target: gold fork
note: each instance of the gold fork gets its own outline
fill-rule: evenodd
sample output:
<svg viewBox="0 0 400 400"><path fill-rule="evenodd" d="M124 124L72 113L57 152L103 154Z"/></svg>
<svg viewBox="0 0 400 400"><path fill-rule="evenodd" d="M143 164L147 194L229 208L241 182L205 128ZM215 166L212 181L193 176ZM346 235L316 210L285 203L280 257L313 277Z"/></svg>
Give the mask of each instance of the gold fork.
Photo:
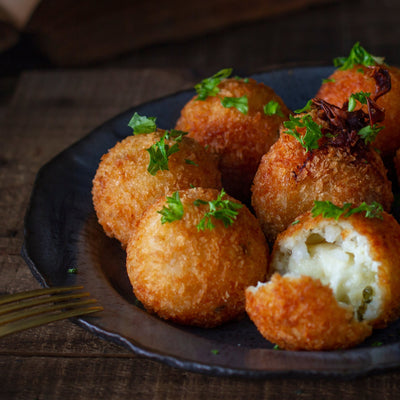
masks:
<svg viewBox="0 0 400 400"><path fill-rule="evenodd" d="M85 292L81 292L82 286L70 286L68 287L57 287L47 288L0 296L0 337L23 330L67 318L85 315L103 310L102 306L93 304L98 301L89 297L91 293ZM87 298L82 301L81 298Z"/></svg>

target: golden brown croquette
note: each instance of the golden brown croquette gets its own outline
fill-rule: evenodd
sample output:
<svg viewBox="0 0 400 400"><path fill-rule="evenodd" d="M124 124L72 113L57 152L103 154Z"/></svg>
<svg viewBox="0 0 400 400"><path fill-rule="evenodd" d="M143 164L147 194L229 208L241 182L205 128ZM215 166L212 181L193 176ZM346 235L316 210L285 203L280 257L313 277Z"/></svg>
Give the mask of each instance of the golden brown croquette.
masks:
<svg viewBox="0 0 400 400"><path fill-rule="evenodd" d="M222 184L226 191L234 197L246 202L250 199L250 187L260 159L277 139L280 124L287 119L290 112L280 97L269 87L252 79L225 79L218 85L219 93L215 96L210 96L203 100L199 100L197 95L185 105L176 124L176 129L188 131L190 136L214 153L219 157L219 165L222 175ZM245 114L234 107L229 108L222 105L221 100L225 97L239 98L246 96L249 110ZM270 102L277 103L278 113L266 115L263 107Z"/></svg>
<svg viewBox="0 0 400 400"><path fill-rule="evenodd" d="M400 135L399 131L400 121L400 69L392 66L385 66L390 75L391 81L391 90L387 93L377 99L377 104L385 110L385 119L380 123L385 127L377 136L373 144L381 153L382 159L392 158L395 152L400 146ZM363 92L370 93L372 97L376 91L376 83L368 68L360 65L356 65L350 69L344 70L337 69L329 78L326 82L322 84L316 96L334 105L341 106L346 102L353 93Z"/></svg>
<svg viewBox="0 0 400 400"><path fill-rule="evenodd" d="M170 191L197 186L217 188L221 188L221 180L215 157L209 153L193 139L184 136L179 144L179 151L171 155L168 162L168 170L160 170L154 176L147 171L150 157L147 149L160 140L165 133L162 129L153 133L130 136L118 143L106 154L102 158L93 181L92 193L94 206L99 222L108 236L117 238L125 248L134 226L146 207L159 197ZM173 139L166 139L165 143L172 147L175 143Z"/></svg>
<svg viewBox="0 0 400 400"><path fill-rule="evenodd" d="M245 206L238 210L238 215L231 225L226 227L221 219L213 219L214 229L199 230L197 226L209 210L208 202L218 199L219 191L214 189L193 188L178 192L184 212L182 218L171 222L162 223L160 212L166 204L166 197L161 197L144 212L127 247L127 270L135 295L149 311L157 313L160 317L181 324L212 327L243 315L244 311L246 287L266 279L268 248L264 237L256 219ZM239 202L226 195L222 198L236 203Z"/></svg>
<svg viewBox="0 0 400 400"><path fill-rule="evenodd" d="M342 205L347 202L354 204L380 202L386 211L390 210L393 199L391 184L387 177L387 172L379 154L354 131L332 127L321 107L328 107L329 111L341 113L339 109L331 109L327 103L317 101L317 105L307 114L298 115L300 119L307 115L320 126L322 136L319 140L317 148L307 151L293 135L289 134L287 128L282 127L280 138L262 158L253 183L252 192L252 204L264 232L271 244L278 233L286 229L295 219L299 215L311 209L314 200L329 200L335 204ZM297 130L300 137L305 137L304 127ZM353 113L347 113L344 117L353 116ZM339 126L344 121L338 118Z"/></svg>

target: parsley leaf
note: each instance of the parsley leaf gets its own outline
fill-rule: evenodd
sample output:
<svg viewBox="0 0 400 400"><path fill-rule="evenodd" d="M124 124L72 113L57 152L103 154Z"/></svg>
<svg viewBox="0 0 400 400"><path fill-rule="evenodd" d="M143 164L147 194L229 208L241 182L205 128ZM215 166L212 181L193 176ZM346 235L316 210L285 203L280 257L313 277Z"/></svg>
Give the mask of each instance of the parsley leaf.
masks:
<svg viewBox="0 0 400 400"><path fill-rule="evenodd" d="M142 134L151 133L155 131L157 127L155 121L156 121L156 117L152 117L140 116L136 111L127 125L133 129L133 134Z"/></svg>
<svg viewBox="0 0 400 400"><path fill-rule="evenodd" d="M372 143L375 139L378 133L383 129L384 129L384 126L379 126L375 123L372 127L369 125L362 128L358 133L358 135L362 137L366 144Z"/></svg>
<svg viewBox="0 0 400 400"><path fill-rule="evenodd" d="M348 111L351 112L355 109L358 100L361 104L367 104L367 98L370 97L371 93L367 92L359 91L361 92L354 93L350 96L348 104Z"/></svg>
<svg viewBox="0 0 400 400"><path fill-rule="evenodd" d="M364 202L359 206L351 209L345 216L349 216L355 213L365 212L365 217L368 218L374 218L383 219L382 215L383 209L382 205L375 201L375 202L369 205Z"/></svg>
<svg viewBox="0 0 400 400"><path fill-rule="evenodd" d="M272 100L265 105L263 110L265 115L269 116L276 115L283 117L284 117L284 115L278 102Z"/></svg>
<svg viewBox="0 0 400 400"><path fill-rule="evenodd" d="M312 99L308 100L306 104L303 108L295 110L294 112L297 114L306 112L311 110Z"/></svg>
<svg viewBox="0 0 400 400"><path fill-rule="evenodd" d="M198 164L194 161L189 159L185 159L185 163L189 165L198 166Z"/></svg>
<svg viewBox="0 0 400 400"><path fill-rule="evenodd" d="M224 200L222 199L226 194L223 188L215 201L206 201L199 199L195 200L194 205L198 206L202 204L209 206L209 210L197 225L197 230L203 230L207 229L212 230L215 226L212 222L212 218L218 219L222 221L225 227L232 225L238 214L238 210L243 207L243 205L229 200L228 199Z"/></svg>
<svg viewBox="0 0 400 400"><path fill-rule="evenodd" d="M226 68L228 69L223 69L218 72L212 76L203 80L198 84L194 87L198 95L197 100L204 100L210 96L215 96L219 91L218 84L224 79L228 78L232 72L232 68Z"/></svg>
<svg viewBox="0 0 400 400"><path fill-rule="evenodd" d="M319 139L323 136L321 131L321 127L317 123L313 121L311 115L306 115L301 118L290 115L289 118L291 120L284 122L284 126L288 129L285 132L295 137L306 150L307 152L314 149L318 149L318 143ZM296 128L307 128L304 136L300 135Z"/></svg>
<svg viewBox="0 0 400 400"><path fill-rule="evenodd" d="M226 108L230 108L233 107L237 109L239 111L244 114L248 114L248 100L247 96L243 96L241 97L225 97L221 100L221 104Z"/></svg>
<svg viewBox="0 0 400 400"><path fill-rule="evenodd" d="M353 68L355 65L372 66L379 64L383 64L384 58L380 57L376 57L367 52L357 41L350 52L348 57L338 57L333 60L334 67L339 67L340 70L345 70Z"/></svg>
<svg viewBox="0 0 400 400"><path fill-rule="evenodd" d="M165 132L165 138L168 139L173 139L178 142L180 142L181 141L183 136L188 135L188 132L172 129L170 130Z"/></svg>
<svg viewBox="0 0 400 400"><path fill-rule="evenodd" d="M374 202L369 205L364 202L357 207L352 208L352 203L346 203L341 207L335 205L329 201L314 201L314 206L311 212L313 217L321 215L325 218L332 218L337 219L342 216L346 218L353 214L358 213L365 212L365 218L377 218L382 219L383 207L378 202Z"/></svg>
<svg viewBox="0 0 400 400"><path fill-rule="evenodd" d="M170 223L174 221L182 219L184 212L183 205L181 201L180 196L178 190L172 194L171 197L166 196L167 202L166 200L167 206L163 206L162 210L156 211L162 215L161 220L162 224L166 223Z"/></svg>
<svg viewBox="0 0 400 400"><path fill-rule="evenodd" d="M326 78L322 80L322 83L332 83L336 82L334 78Z"/></svg>
<svg viewBox="0 0 400 400"><path fill-rule="evenodd" d="M235 80L242 81L245 83L249 83L249 78L243 78L239 76L235 76L233 77Z"/></svg>
<svg viewBox="0 0 400 400"><path fill-rule="evenodd" d="M329 201L314 201L314 206L311 211L313 217L321 215L325 218L332 218L337 219L345 213L351 208L351 203L346 203L341 207L337 206Z"/></svg>
<svg viewBox="0 0 400 400"><path fill-rule="evenodd" d="M171 131L166 131L159 141L152 145L150 148L146 149L150 156L150 161L147 170L151 175L155 175L159 170L169 170L168 161L169 156L179 151L179 142L181 142L183 136L188 133L176 130L169 130ZM166 138L168 140L170 139L176 141L171 147L165 142Z"/></svg>

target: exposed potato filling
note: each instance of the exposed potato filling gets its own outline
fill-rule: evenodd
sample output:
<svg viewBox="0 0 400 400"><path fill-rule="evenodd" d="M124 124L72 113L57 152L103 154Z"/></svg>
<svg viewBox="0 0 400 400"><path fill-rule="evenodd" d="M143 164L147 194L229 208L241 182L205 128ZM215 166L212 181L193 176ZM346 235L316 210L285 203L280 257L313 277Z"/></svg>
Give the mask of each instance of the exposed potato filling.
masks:
<svg viewBox="0 0 400 400"><path fill-rule="evenodd" d="M377 318L380 310L382 294L378 284L378 273L379 263L373 260L370 254L367 239L355 231L349 223L329 220L323 222L317 227L310 231L301 230L298 234L280 241L280 251L276 253L271 265L273 269L282 275L297 276L306 275L319 280L325 285L329 285L333 291L336 299L339 303L353 308L355 318L359 320L371 320Z"/></svg>

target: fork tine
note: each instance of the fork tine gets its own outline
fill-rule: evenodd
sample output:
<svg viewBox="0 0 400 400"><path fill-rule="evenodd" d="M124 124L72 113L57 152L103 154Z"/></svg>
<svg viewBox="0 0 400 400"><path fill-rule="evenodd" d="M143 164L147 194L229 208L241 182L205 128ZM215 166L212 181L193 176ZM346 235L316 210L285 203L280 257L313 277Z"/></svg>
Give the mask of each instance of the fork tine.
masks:
<svg viewBox="0 0 400 400"><path fill-rule="evenodd" d="M0 327L0 337L3 337L9 334L17 332L42 325L60 320L78 316L81 316L96 312L103 310L103 306L94 306L90 307L81 309L74 309L62 312L62 313L46 315L44 316L41 315L31 319L27 320L20 320Z"/></svg>
<svg viewBox="0 0 400 400"><path fill-rule="evenodd" d="M83 286L69 286L67 287L56 287L39 289L22 292L13 294L9 294L0 296L0 305L6 304L12 302L22 300L29 298L45 295L55 294L70 291L83 289Z"/></svg>
<svg viewBox="0 0 400 400"><path fill-rule="evenodd" d="M75 308L80 306L85 305L96 303L96 299L87 299L89 300L78 301L64 302L53 305L48 305L43 307L39 307L31 309L24 309L15 312L9 313L0 317L0 325L3 325L5 323L12 322L21 319L35 316L41 314L62 310L66 310L71 308Z"/></svg>
<svg viewBox="0 0 400 400"><path fill-rule="evenodd" d="M93 305L97 301L92 298L82 300L79 298L91 296L88 292L72 292L84 288L81 286L71 286L67 287L59 287L39 289L10 295L5 295L0 297L0 337L19 331L45 324L51 322L77 316L85 315L103 310L103 306Z"/></svg>
<svg viewBox="0 0 400 400"><path fill-rule="evenodd" d="M7 303L4 305L0 306L0 316L2 315L8 313L22 309L26 309L40 305L51 303L60 302L71 299L90 296L89 292L82 292L80 293L72 293L61 295L43 297L43 295L39 296L39 298L34 298L31 300L22 300L17 302Z"/></svg>

